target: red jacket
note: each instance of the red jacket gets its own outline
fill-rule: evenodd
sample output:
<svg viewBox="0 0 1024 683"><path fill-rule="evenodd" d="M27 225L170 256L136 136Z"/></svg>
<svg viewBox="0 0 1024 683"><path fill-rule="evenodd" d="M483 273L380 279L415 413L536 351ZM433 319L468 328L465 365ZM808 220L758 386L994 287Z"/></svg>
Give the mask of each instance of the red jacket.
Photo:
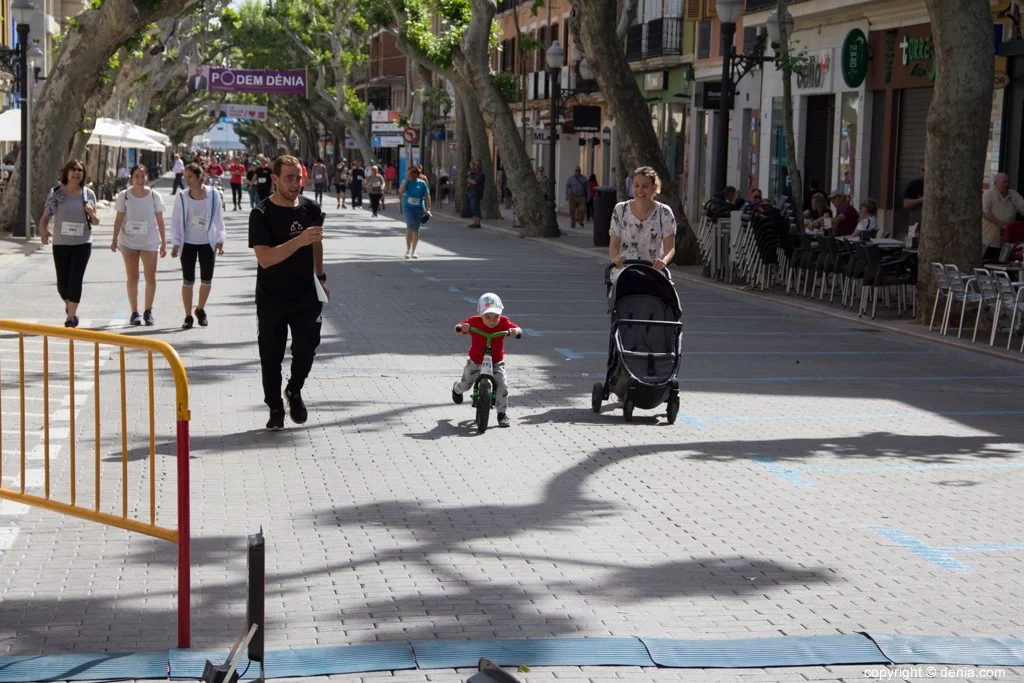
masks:
<svg viewBox="0 0 1024 683"><path fill-rule="evenodd" d="M488 327L480 315L474 315L459 324L482 330L491 333L508 331L518 326L508 318L500 315L497 325L492 328ZM470 333L471 345L469 351L469 358L478 365L482 363L487 342L481 335ZM505 336L491 340L491 353L492 361L496 364L504 359L504 348Z"/></svg>

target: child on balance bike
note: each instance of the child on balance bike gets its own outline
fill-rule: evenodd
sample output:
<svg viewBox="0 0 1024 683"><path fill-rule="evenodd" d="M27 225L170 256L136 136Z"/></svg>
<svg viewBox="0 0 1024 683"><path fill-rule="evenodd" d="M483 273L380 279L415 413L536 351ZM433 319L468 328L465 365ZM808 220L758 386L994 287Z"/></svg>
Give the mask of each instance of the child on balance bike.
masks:
<svg viewBox="0 0 1024 683"><path fill-rule="evenodd" d="M508 391L506 368L504 358L504 340L507 335L521 336L522 330L513 322L502 314L503 306L499 297L493 293L486 293L479 298L477 305L478 314L470 317L455 326L455 334L472 334L469 356L461 380L454 383L452 390L452 401L460 405L463 401L463 393L473 388L480 376L485 354L489 347L496 393L496 408L499 427L509 427L510 423L507 415ZM486 407L490 407L490 395L486 399ZM486 420L480 430L486 429ZM503 333L499 336L490 336Z"/></svg>

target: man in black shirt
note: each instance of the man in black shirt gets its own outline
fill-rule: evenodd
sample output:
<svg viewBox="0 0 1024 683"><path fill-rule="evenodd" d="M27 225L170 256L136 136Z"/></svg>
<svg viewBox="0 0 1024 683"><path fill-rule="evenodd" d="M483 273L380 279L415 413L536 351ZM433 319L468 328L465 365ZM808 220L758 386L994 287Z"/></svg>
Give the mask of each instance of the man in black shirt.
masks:
<svg viewBox="0 0 1024 683"><path fill-rule="evenodd" d="M352 207L362 207L362 199L363 183L365 176L365 170L361 167L360 162L356 161L351 171L349 179L351 192Z"/></svg>
<svg viewBox="0 0 1024 683"><path fill-rule="evenodd" d="M921 221L921 209L925 204L925 160L921 159L921 177L910 181L903 194L903 209L910 209L910 223L917 223Z"/></svg>
<svg viewBox="0 0 1024 683"><path fill-rule="evenodd" d="M256 294L258 341L265 401L270 409L270 418L266 426L269 431L284 429L284 405L281 392L281 371L290 327L292 338L292 358L291 375L284 393L292 420L300 425L309 417L300 393L310 371L320 339L322 302L317 289L323 289L325 299L329 292L323 267L323 226L325 215L318 204L300 195L301 183L301 161L288 155L275 159L272 172L277 191L251 211L249 225L249 246L254 250L258 263Z"/></svg>
<svg viewBox="0 0 1024 683"><path fill-rule="evenodd" d="M274 181L272 176L273 172L269 166L266 158L260 155L259 159L260 165L255 171L253 181L255 185L259 203L266 200L272 195Z"/></svg>

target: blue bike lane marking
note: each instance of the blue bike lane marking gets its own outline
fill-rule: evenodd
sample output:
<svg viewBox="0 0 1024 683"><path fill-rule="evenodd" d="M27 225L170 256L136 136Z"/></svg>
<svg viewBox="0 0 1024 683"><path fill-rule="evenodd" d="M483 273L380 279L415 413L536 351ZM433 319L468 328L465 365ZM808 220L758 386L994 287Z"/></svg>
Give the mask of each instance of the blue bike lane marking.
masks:
<svg viewBox="0 0 1024 683"><path fill-rule="evenodd" d="M871 529L888 540L930 563L951 571L966 572L974 572L973 568L952 556L956 553L985 552L1015 552L1024 551L1024 543L994 544L965 545L938 547L932 546L900 529L876 526Z"/></svg>
<svg viewBox="0 0 1024 683"><path fill-rule="evenodd" d="M794 486L805 488L814 488L814 480L807 475L818 473L838 475L868 473L885 473L901 471L947 470L966 469L1024 469L1024 463L986 463L936 464L875 466L790 467L767 458L754 458L753 461L770 473Z"/></svg>

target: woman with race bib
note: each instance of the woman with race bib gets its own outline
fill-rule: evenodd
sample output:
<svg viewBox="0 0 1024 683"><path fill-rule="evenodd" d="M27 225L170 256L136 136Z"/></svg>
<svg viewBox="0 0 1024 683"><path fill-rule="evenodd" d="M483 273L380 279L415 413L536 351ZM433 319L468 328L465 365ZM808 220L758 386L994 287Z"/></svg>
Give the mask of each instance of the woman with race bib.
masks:
<svg viewBox="0 0 1024 683"><path fill-rule="evenodd" d="M172 210L172 258L177 258L180 252L183 277L182 296L185 312L185 319L181 329L191 329L196 321L204 328L208 323L205 307L211 290L216 255L222 255L226 235L221 200L216 189L207 190L203 184L203 172L201 167L191 163L183 172L187 190L181 193ZM200 267L200 287L198 305L193 314L192 306L196 264L198 259Z"/></svg>
<svg viewBox="0 0 1024 683"><path fill-rule="evenodd" d="M129 188L118 194L115 203L116 215L111 248L113 252L120 250L124 261L127 278L127 292L131 310L130 324L136 326L144 322L148 327L155 324L152 308L156 292L156 276L158 257L166 257L166 236L163 215L165 208L161 195L147 186L148 176L146 168L137 163L131 170ZM146 281L144 314L140 317L138 311L138 286L140 274L140 260L143 267Z"/></svg>
<svg viewBox="0 0 1024 683"><path fill-rule="evenodd" d="M70 160L62 169L60 175L60 185L50 193L39 226L41 244L46 245L52 241L53 260L55 265L58 291L65 304L66 314L65 327L77 327L79 323L77 311L80 302L85 271L91 255L92 239L92 226L100 223L95 210L96 199L92 190L83 186L86 180L84 164L77 160ZM52 235L48 228L52 218L54 229Z"/></svg>
<svg viewBox="0 0 1024 683"><path fill-rule="evenodd" d="M406 243L407 249L405 259L418 259L416 251L418 245L420 225L430 216L430 193L428 185L421 177L420 167L412 164L408 171L406 180L402 184L399 190L402 200L402 207L407 229L406 234Z"/></svg>

